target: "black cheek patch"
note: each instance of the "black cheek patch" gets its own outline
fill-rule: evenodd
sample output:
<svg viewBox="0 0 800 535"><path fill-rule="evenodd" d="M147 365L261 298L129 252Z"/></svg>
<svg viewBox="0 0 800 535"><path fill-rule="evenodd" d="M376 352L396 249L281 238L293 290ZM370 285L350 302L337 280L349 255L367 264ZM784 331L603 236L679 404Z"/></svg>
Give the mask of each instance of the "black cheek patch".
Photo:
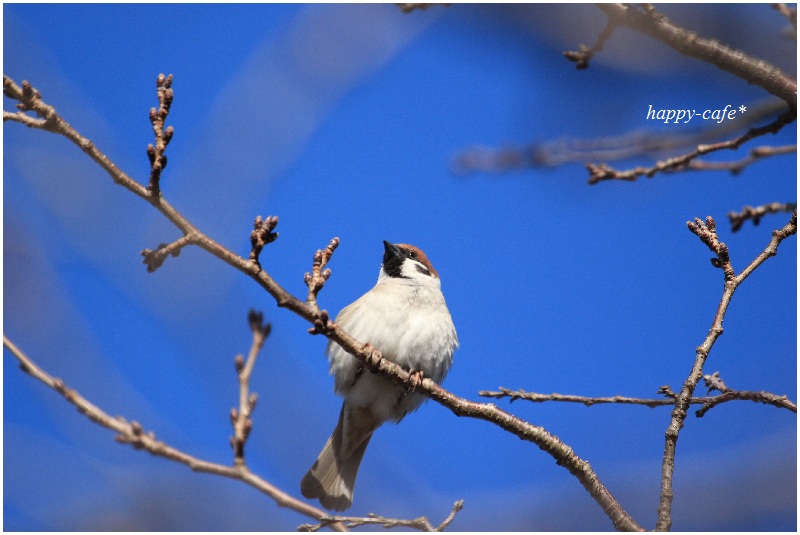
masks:
<svg viewBox="0 0 800 535"><path fill-rule="evenodd" d="M426 275L430 276L431 274L429 270L423 266L419 264L416 264L415 266L418 272L422 273Z"/></svg>
<svg viewBox="0 0 800 535"><path fill-rule="evenodd" d="M398 278L402 278L403 276L401 272L404 258L401 256L396 256L392 255L387 252L384 256L383 268L386 274L391 277Z"/></svg>

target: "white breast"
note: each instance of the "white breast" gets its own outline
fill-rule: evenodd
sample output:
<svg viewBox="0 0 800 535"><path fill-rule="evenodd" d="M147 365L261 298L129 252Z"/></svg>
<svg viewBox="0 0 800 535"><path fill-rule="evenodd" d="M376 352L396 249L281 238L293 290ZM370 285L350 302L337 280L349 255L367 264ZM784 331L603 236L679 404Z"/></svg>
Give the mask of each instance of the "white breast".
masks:
<svg viewBox="0 0 800 535"><path fill-rule="evenodd" d="M369 342L386 358L412 371L422 371L424 375L438 383L443 380L451 365L453 353L458 344L455 328L439 287L439 280L433 278L426 284L399 278L384 278L372 289L355 302L342 310L335 320L342 328L361 342ZM417 394L407 396L405 388L396 385L386 378L362 369L361 363L332 341L327 348L331 374L335 375L335 391L355 406L368 406L388 420L399 420L406 413L417 408L424 398Z"/></svg>

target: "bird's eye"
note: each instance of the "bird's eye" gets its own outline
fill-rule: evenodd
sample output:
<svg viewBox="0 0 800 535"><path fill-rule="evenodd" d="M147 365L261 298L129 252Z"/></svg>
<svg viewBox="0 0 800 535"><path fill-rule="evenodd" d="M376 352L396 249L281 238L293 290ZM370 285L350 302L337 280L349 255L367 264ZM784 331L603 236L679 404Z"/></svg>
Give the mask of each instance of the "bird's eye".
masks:
<svg viewBox="0 0 800 535"><path fill-rule="evenodd" d="M415 260L417 257L417 255L415 251L409 251L408 254L408 258L413 259Z"/></svg>

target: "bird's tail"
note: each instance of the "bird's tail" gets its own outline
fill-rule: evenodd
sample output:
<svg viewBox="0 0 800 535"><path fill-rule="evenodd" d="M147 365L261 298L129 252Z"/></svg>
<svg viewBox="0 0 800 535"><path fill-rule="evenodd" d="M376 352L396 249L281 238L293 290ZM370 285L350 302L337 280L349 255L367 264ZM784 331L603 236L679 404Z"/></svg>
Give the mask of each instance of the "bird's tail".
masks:
<svg viewBox="0 0 800 535"><path fill-rule="evenodd" d="M301 493L307 498L318 498L321 504L328 509L339 511L347 510L352 504L355 479L364 453L372 435L373 427L359 445L344 445L344 432L345 406L343 406L336 428L326 443L320 455L301 481ZM349 435L353 436L352 429Z"/></svg>

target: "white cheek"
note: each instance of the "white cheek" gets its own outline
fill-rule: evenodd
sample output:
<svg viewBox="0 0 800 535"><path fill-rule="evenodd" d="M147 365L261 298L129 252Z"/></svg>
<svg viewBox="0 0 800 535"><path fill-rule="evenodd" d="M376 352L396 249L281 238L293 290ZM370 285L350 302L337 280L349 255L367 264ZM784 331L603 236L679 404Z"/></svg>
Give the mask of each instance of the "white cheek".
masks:
<svg viewBox="0 0 800 535"><path fill-rule="evenodd" d="M401 274L409 279L420 281L438 281L430 272L420 271L423 269L428 270L426 268L417 262L409 260L404 262L401 269Z"/></svg>

